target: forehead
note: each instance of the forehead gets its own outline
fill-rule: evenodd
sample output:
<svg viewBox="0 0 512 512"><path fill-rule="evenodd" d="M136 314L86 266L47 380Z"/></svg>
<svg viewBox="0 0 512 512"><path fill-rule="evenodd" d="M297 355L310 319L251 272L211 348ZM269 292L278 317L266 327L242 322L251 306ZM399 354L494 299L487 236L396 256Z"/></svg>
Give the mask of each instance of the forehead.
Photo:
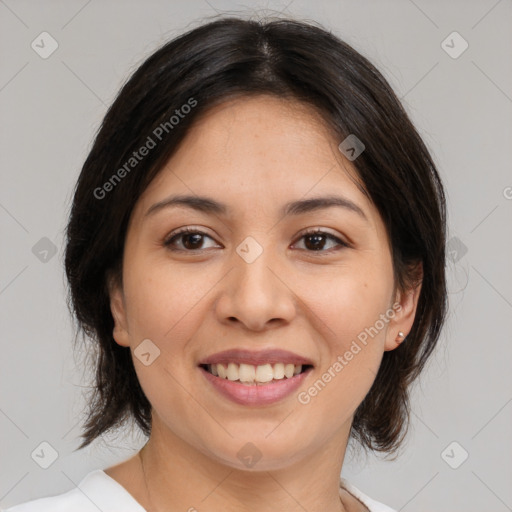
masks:
<svg viewBox="0 0 512 512"><path fill-rule="evenodd" d="M153 195L165 181L181 181L181 187L190 185L193 194L193 187L200 186L203 190L213 187L223 187L227 191L236 187L251 187L255 193L259 187L270 189L273 183L279 192L281 186L302 196L322 181L327 186L334 186L336 181L348 188L361 187L360 179L351 163L343 157L337 148L339 141L320 114L311 106L299 102L266 95L260 95L229 100L208 110L196 120L174 154L147 190L145 195Z"/></svg>
<svg viewBox="0 0 512 512"><path fill-rule="evenodd" d="M318 164L320 159L328 163L333 157L325 152L330 143L336 143L336 137L328 128L324 119L312 106L293 100L266 95L259 95L251 97L240 97L225 102L210 109L198 119L183 143L196 149L205 148L211 156L233 160L236 156L242 160L251 158L265 162L275 157L277 170L281 161L306 157Z"/></svg>

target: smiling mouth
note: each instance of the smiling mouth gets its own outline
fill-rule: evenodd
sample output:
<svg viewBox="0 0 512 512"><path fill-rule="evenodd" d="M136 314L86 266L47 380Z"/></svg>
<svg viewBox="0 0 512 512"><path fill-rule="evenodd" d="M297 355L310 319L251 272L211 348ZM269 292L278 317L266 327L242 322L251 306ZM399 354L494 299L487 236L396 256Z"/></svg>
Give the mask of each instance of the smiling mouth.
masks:
<svg viewBox="0 0 512 512"><path fill-rule="evenodd" d="M207 364L200 364L199 366L209 373L219 378L251 386L257 385L259 386L277 382L289 379L306 372L314 367L311 365L300 365L280 363L258 365L254 365L241 363L241 364L231 362L229 363Z"/></svg>

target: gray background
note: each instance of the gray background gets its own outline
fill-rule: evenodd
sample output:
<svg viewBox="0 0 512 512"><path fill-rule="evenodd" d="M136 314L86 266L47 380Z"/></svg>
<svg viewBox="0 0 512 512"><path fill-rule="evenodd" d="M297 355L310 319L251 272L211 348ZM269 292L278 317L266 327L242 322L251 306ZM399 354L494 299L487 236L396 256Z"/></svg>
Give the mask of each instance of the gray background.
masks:
<svg viewBox="0 0 512 512"><path fill-rule="evenodd" d="M64 226L74 183L100 121L125 78L158 45L218 12L247 15L253 11L317 20L369 57L381 70L399 94L438 164L448 195L450 253L449 270L451 311L437 353L414 392L412 422L408 441L397 460L389 462L375 456L346 458L343 475L368 494L401 511L512 511L512 378L510 369L512 357L512 174L510 164L512 97L512 4L510 0L450 1L405 0L367 1L304 1L233 2L217 0L157 1L46 1L0 0L0 83L1 147L0 227L2 235L0 277L1 338L0 403L1 452L0 501L3 508L33 498L64 492L74 487L87 472L126 459L143 444L143 437L132 431L109 437L80 452L76 450L87 379L80 353L73 354L73 328L67 311L62 263ZM30 47L44 30L50 33L60 46L45 60ZM470 44L458 58L450 57L440 44L455 30ZM52 453L42 442L48 442L59 456L47 470L40 467L45 461L31 453ZM462 42L453 36L445 44L460 52ZM461 465L465 451L470 455Z"/></svg>

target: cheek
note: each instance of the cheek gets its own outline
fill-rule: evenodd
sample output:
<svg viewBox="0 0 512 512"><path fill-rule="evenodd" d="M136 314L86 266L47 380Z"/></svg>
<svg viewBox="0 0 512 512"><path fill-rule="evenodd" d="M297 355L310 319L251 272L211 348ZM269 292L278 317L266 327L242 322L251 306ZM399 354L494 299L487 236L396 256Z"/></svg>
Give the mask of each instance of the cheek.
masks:
<svg viewBox="0 0 512 512"><path fill-rule="evenodd" d="M331 340L329 345L339 353L346 350L346 346L362 332L372 327L387 310L393 289L392 267L384 265L376 265L368 257L367 261L362 260L355 264L336 268L324 273L318 273L314 276L297 278L295 291L308 307L312 314L311 318L317 318L316 322L327 340ZM386 332L381 326L380 331Z"/></svg>
<svg viewBox="0 0 512 512"><path fill-rule="evenodd" d="M181 272L168 265L139 265L132 265L125 281L125 292L129 324L130 336L134 339L142 337L153 339L157 342L164 343L170 339L177 341L187 337L190 324L202 299L205 297L205 293L212 285L206 274L201 272ZM172 347L167 348L178 348L174 342Z"/></svg>
<svg viewBox="0 0 512 512"><path fill-rule="evenodd" d="M315 321L316 331L321 333L326 348L318 377L300 398L299 403L311 405L311 412L317 411L314 416L323 417L327 414L338 419L337 424L344 422L352 414L371 388L379 368L383 353L383 347L389 321L380 320L388 310L393 287L392 268L379 265L362 264L341 268L336 272L314 277L314 283L305 280L297 291L306 304L311 313L311 322Z"/></svg>
<svg viewBox="0 0 512 512"><path fill-rule="evenodd" d="M214 280L200 271L181 272L167 263L156 263L146 259L143 266L135 259L130 262L124 283L129 325L129 333L132 343L133 360L138 379L144 392L155 409L166 414L165 411L187 411L190 407L190 396L186 393L168 392L180 388L180 382L185 382L190 376L189 356L192 348L188 342L200 324L200 317L205 314L202 307L206 300L205 293L214 285ZM141 341L146 339L151 340L159 350L158 356L147 366L137 355L137 347ZM166 418L166 422L173 427L173 431L180 431L181 423L175 418Z"/></svg>

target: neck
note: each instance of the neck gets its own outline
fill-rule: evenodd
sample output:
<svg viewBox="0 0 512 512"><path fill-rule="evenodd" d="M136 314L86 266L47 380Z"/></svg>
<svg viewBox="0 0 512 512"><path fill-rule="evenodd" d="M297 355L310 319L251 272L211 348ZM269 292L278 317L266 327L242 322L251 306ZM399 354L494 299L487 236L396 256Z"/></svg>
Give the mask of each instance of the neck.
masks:
<svg viewBox="0 0 512 512"><path fill-rule="evenodd" d="M353 511L359 509L347 502L347 493L340 501L339 479L349 432L334 437L312 455L306 456L289 466L257 470L257 462L250 471L238 469L204 454L170 432L154 424L150 440L139 453L142 473L147 494L145 508L150 512L181 510L192 512L206 508L212 512L250 512L264 510L285 510L289 511L320 510L328 512Z"/></svg>

